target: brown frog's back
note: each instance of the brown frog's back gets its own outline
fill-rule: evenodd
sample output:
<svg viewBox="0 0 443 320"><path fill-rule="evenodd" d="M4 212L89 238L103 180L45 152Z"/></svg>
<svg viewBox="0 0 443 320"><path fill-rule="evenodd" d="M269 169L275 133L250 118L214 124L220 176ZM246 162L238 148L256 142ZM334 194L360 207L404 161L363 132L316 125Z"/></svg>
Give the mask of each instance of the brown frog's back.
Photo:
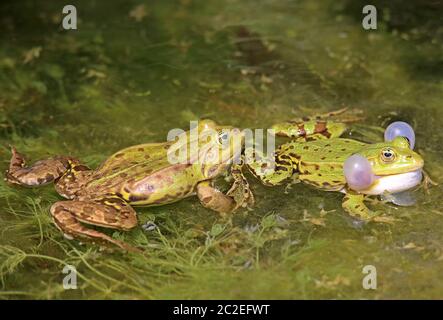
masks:
<svg viewBox="0 0 443 320"><path fill-rule="evenodd" d="M85 189L91 192L91 191L110 190L129 181L134 181L142 177L145 177L155 173L155 172L166 168L170 165L167 159L154 159L152 160L147 160L138 162L136 161L123 161L116 165L101 167L92 174Z"/></svg>

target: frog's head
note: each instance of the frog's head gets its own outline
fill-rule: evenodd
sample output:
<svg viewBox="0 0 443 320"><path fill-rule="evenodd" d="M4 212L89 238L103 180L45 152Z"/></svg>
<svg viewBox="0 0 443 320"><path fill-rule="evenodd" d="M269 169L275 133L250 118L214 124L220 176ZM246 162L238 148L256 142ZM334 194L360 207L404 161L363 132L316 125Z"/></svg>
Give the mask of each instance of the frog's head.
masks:
<svg viewBox="0 0 443 320"><path fill-rule="evenodd" d="M360 173L356 175L357 179L368 180L368 186L362 183L363 188L354 187L348 182L351 188L365 194L381 194L385 192L395 193L407 190L414 187L420 183L422 178L422 169L424 162L421 156L410 148L410 144L407 138L400 136L396 136L392 141L367 145L357 153L362 159L356 161L364 162L365 158L368 164L366 169L361 169ZM362 168L366 164L360 164Z"/></svg>
<svg viewBox="0 0 443 320"><path fill-rule="evenodd" d="M369 145L368 149L358 152L368 159L372 166L373 173L377 176L382 176L399 174L418 170L423 167L424 162L421 156L410 148L407 139L400 136L389 142L380 143Z"/></svg>
<svg viewBox="0 0 443 320"><path fill-rule="evenodd" d="M229 126L221 126L210 120L204 120L199 123L198 156L198 164L201 164L205 176L209 178L218 175L227 166L240 159L241 154L244 143L244 133L240 129Z"/></svg>

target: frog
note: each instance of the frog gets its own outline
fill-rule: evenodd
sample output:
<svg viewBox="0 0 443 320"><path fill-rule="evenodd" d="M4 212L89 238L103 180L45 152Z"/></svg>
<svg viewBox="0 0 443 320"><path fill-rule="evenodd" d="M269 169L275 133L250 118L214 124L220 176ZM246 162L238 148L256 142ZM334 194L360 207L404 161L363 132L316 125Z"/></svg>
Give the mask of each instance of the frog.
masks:
<svg viewBox="0 0 443 320"><path fill-rule="evenodd" d="M242 207L253 206L254 197L242 170L243 165L241 156L244 139L243 132L237 128L218 125L214 120L206 119L199 121L193 135L191 130L183 132L173 140L165 142L140 144L117 151L96 168L92 169L75 158L68 156L57 156L35 162L32 166L27 166L23 155L11 145L12 155L5 179L10 184L28 187L38 187L53 183L58 194L67 199L53 204L49 210L55 225L67 239L87 240L102 244L112 244L129 251L138 251L129 244L111 237L96 228L90 228L89 225L125 231L129 231L137 226L137 216L134 206L158 206L175 202L188 197L196 195L203 206L224 215L231 213ZM233 184L225 194L214 185L215 179L223 176L229 176ZM175 156L182 150L193 145L198 147L195 152L181 152L182 156Z"/></svg>
<svg viewBox="0 0 443 320"><path fill-rule="evenodd" d="M301 182L319 190L339 192L343 193L342 207L351 217L355 221L364 222L375 221L382 212L372 210L365 204L374 196L379 196L389 194L397 194L412 189L421 183L422 179L423 158L411 148L411 142L415 137L397 135L383 142L369 143L341 136L349 129L349 123L361 119L357 117L350 117L340 120L338 116L347 112L347 107L333 112L281 122L272 126L275 135L292 139L278 147L270 158L253 150L246 150L247 158L247 165L252 174L260 180L264 185L271 186L281 185L286 182L295 183ZM360 157L362 161L366 162L368 174L364 172L356 172L359 180L366 175L372 179L362 186L354 186L347 177L345 167L347 162L351 161L355 157Z"/></svg>

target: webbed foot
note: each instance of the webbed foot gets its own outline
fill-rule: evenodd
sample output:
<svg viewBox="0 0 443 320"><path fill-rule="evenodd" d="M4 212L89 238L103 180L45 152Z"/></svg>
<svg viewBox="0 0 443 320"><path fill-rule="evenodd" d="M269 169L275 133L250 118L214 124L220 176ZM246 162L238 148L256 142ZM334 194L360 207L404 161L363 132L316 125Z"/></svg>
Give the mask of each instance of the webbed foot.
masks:
<svg viewBox="0 0 443 320"><path fill-rule="evenodd" d="M82 223L127 231L133 228L137 225L137 218L136 213L131 206L121 199L117 197L110 196L91 200L86 200L63 201L57 202L51 207L50 211L56 225L64 234L68 238L78 238L104 244L111 243L127 251L140 252L140 250L130 245L115 239L99 231L85 227Z"/></svg>
<svg viewBox="0 0 443 320"><path fill-rule="evenodd" d="M24 156L18 152L15 147L11 146L12 155L5 179L8 183L24 186L32 187L45 185L59 178L74 164L78 164L78 160L63 156L56 157L35 162L32 166L27 167Z"/></svg>

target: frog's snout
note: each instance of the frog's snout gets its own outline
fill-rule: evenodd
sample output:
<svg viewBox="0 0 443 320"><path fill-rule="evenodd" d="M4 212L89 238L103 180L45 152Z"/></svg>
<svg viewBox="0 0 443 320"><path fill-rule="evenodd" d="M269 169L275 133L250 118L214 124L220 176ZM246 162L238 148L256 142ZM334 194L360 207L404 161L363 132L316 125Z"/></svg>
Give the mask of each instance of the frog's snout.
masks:
<svg viewBox="0 0 443 320"><path fill-rule="evenodd" d="M424 164L424 159L422 157L418 156L416 159L416 163L419 168L423 168Z"/></svg>
<svg viewBox="0 0 443 320"><path fill-rule="evenodd" d="M406 157L406 162L410 162L409 163L411 169L407 171L409 171L420 170L424 165L424 160L418 153L412 152L412 154L407 156Z"/></svg>

